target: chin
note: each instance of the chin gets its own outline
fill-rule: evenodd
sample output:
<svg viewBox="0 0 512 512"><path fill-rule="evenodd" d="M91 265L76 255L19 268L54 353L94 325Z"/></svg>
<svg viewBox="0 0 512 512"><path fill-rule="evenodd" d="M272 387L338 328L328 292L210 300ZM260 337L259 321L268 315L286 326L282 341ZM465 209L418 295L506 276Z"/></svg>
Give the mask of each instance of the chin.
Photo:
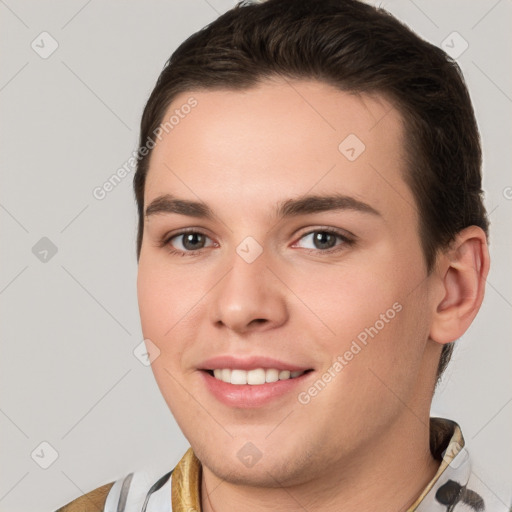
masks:
<svg viewBox="0 0 512 512"><path fill-rule="evenodd" d="M201 443L192 445L194 452L201 462L205 466L219 478L235 485L245 485L254 487L277 488L301 484L308 481L308 476L312 472L308 464L310 456L305 453L300 453L296 450L286 456L282 450L268 449L258 453L257 448L249 442L242 444L242 448L238 447L240 443L236 441L220 450L208 444ZM248 456L255 457L251 460Z"/></svg>

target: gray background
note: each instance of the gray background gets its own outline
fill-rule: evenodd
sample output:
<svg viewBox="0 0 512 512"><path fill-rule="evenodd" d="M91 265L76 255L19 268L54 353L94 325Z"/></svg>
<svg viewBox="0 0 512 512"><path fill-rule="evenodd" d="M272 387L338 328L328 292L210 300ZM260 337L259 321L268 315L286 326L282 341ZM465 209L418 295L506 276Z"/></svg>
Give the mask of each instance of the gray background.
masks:
<svg viewBox="0 0 512 512"><path fill-rule="evenodd" d="M156 1L42 1L0 0L2 62L0 74L2 180L0 191L1 251L0 300L2 311L0 387L1 464L0 509L11 512L50 511L85 492L137 469L149 469L157 476L173 467L188 447L157 388L151 372L132 353L142 340L136 299L135 212L130 175L101 201L94 198L91 190L105 182L126 161L137 146L138 126L143 106L165 61L182 40L217 17L235 2L218 0ZM512 484L512 442L511 329L512 288L510 279L512 186L511 165L511 0L467 1L397 0L379 2L431 42L440 45L446 40L458 52L465 43L457 36L446 39L456 30L470 46L457 58L466 76L479 121L484 146L486 203L492 224L491 245L492 266L485 300L479 317L459 343L452 362L434 400L432 414L452 418L461 424L468 446L476 461L475 472L484 483L506 503ZM55 53L44 59L30 46L34 40L39 52L51 49L51 40L39 34L46 30L59 45ZM58 250L54 256L47 240L39 241L46 236ZM53 449L59 456L52 462Z"/></svg>

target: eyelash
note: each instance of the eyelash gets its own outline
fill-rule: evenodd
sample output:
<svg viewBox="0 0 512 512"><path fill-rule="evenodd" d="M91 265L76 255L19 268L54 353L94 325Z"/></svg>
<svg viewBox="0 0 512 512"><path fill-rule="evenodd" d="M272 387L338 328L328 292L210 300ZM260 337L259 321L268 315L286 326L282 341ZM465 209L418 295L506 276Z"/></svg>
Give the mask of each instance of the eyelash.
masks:
<svg viewBox="0 0 512 512"><path fill-rule="evenodd" d="M343 242L331 248L323 250L321 249L302 249L308 253L312 253L331 254L342 250L347 246L353 246L356 241L345 234L331 228L322 228L320 227L309 231L301 235L298 240L300 240L309 235L316 233L327 233L336 237ZM173 248L169 243L175 238L188 234L199 234L208 238L210 237L203 232L193 228L180 231L169 236L165 236L159 241L158 245L160 248L167 247L170 254L182 257L187 256L198 256L202 254L202 248L197 250L189 251L183 251Z"/></svg>
<svg viewBox="0 0 512 512"><path fill-rule="evenodd" d="M175 233L170 236L164 236L158 244L160 248L167 247L169 253L173 255L182 256L180 257L190 256L194 257L202 254L202 249L197 250L193 251L181 251L173 248L170 244L171 240L180 236L188 234L199 234L203 236L208 237L205 233L199 230L191 228L192 229L186 229L179 232Z"/></svg>

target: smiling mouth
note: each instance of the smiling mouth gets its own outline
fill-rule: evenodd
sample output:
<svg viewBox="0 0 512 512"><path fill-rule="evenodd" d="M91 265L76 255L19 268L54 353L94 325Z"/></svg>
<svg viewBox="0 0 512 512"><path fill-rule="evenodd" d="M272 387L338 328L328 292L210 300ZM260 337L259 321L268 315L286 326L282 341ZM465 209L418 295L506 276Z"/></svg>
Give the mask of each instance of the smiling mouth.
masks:
<svg viewBox="0 0 512 512"><path fill-rule="evenodd" d="M292 380L314 370L310 369L303 371L297 371L281 370L273 368L258 368L250 370L223 368L221 369L216 369L204 370L210 375L218 380L229 384L238 385L252 385L256 386L283 380Z"/></svg>

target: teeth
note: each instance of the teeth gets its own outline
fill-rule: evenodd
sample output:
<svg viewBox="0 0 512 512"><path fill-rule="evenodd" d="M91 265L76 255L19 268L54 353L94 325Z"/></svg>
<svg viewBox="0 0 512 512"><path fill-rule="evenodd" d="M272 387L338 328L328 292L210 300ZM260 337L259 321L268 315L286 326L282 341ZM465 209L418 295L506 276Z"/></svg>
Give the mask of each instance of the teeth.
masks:
<svg viewBox="0 0 512 512"><path fill-rule="evenodd" d="M230 380L231 384L240 385L248 384L247 383L247 372L243 370L233 369L231 372L231 378Z"/></svg>
<svg viewBox="0 0 512 512"><path fill-rule="evenodd" d="M236 385L242 385L246 384L253 385L262 385L262 384L275 382L279 380L286 380L297 377L306 372L302 371L295 371L272 369L267 369L259 368L248 371L240 369L214 369L213 372L215 378L224 382Z"/></svg>
<svg viewBox="0 0 512 512"><path fill-rule="evenodd" d="M279 380L279 370L275 369L267 369L265 373L265 381L268 383L275 382Z"/></svg>
<svg viewBox="0 0 512 512"><path fill-rule="evenodd" d="M265 370L260 368L261 369L256 369L246 372L247 374L247 383L253 385L258 385L266 382L266 374Z"/></svg>

